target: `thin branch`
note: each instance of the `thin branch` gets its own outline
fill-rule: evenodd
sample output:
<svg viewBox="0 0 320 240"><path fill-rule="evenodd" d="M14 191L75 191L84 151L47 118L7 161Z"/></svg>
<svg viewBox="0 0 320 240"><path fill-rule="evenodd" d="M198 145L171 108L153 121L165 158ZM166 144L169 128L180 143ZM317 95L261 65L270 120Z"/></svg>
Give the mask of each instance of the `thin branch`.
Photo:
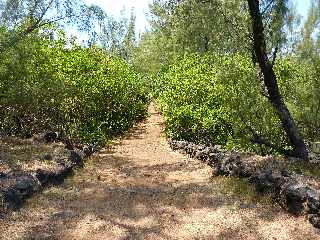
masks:
<svg viewBox="0 0 320 240"><path fill-rule="evenodd" d="M31 33L35 30L45 25L41 24L40 24L46 14L53 3L54 0L51 0L46 7L39 18L30 26L24 31L19 35L22 37L28 35L30 33ZM61 18L60 20L62 20Z"/></svg>
<svg viewBox="0 0 320 240"><path fill-rule="evenodd" d="M73 17L78 17L83 15L81 14L79 15L72 15L62 16L52 20L43 22L41 24L41 19L39 22L39 19L33 24L25 29L25 30L19 33L18 34L14 40L13 40L4 47L0 47L0 53L3 53L7 47L8 48L9 48L18 43L22 40L27 36L36 30L44 26L52 24L62 20L66 18Z"/></svg>
<svg viewBox="0 0 320 240"><path fill-rule="evenodd" d="M271 67L272 69L274 65L276 60L277 54L279 50L279 45L278 43L272 55Z"/></svg>
<svg viewBox="0 0 320 240"><path fill-rule="evenodd" d="M270 1L268 5L266 7L262 12L261 14L264 15L270 7L274 2L274 0Z"/></svg>
<svg viewBox="0 0 320 240"><path fill-rule="evenodd" d="M259 145L263 145L267 147L275 150L285 155L290 155L290 151L289 151L270 142L259 135L257 134L255 134L251 140L252 143L255 144Z"/></svg>
<svg viewBox="0 0 320 240"><path fill-rule="evenodd" d="M38 5L40 2L40 0L35 0L34 5L29 11L29 17L32 18L34 17L34 14Z"/></svg>
<svg viewBox="0 0 320 240"><path fill-rule="evenodd" d="M40 18L40 22L42 20L45 15L46 14L53 3L54 0L51 0L45 9L42 13L42 14Z"/></svg>
<svg viewBox="0 0 320 240"><path fill-rule="evenodd" d="M241 120L244 124L246 128L246 129L250 131L252 135L252 137L250 140L253 144L262 145L275 150L279 152L280 153L287 155L290 155L290 152L287 150L274 144L270 141L262 137L252 126L248 125L243 117L242 117L240 113L239 116Z"/></svg>
<svg viewBox="0 0 320 240"><path fill-rule="evenodd" d="M79 17L83 15L82 14L78 15L71 14L73 15L62 16L52 20L48 21L46 21L38 25L38 28L40 28L44 26L49 25L53 23L55 23L67 18L75 17Z"/></svg>

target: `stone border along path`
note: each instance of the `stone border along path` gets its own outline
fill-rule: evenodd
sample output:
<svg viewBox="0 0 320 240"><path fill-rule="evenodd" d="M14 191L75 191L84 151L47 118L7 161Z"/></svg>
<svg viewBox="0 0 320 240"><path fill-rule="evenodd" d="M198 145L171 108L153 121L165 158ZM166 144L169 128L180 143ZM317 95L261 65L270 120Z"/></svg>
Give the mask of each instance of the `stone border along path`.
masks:
<svg viewBox="0 0 320 240"><path fill-rule="evenodd" d="M151 103L150 110L150 117L136 126L124 136L100 151L89 160L84 169L78 171L59 186L47 189L42 193L28 200L24 207L0 220L0 239L69 239L117 239L151 240L164 239L282 239L320 239L320 232L311 226L305 217L295 217L288 214L278 205L267 202L263 203L248 199L235 192L240 186L230 178L220 177L212 178L212 169L208 165L177 152L171 150L162 132L163 126L163 120ZM233 190L226 190L226 186ZM227 184L230 180L232 184Z"/></svg>
<svg viewBox="0 0 320 240"><path fill-rule="evenodd" d="M18 208L22 207L25 200L33 196L34 194L39 193L46 187L57 185L63 182L68 176L72 175L75 168L84 166L84 161L94 153L95 149L90 146L85 146L81 147L81 150L69 145L70 146L65 145L65 149L61 148L57 154L57 156L50 156L51 160L47 162L51 164L51 170L39 168L33 171L16 170L12 170L6 173L0 172L0 218L9 213L13 210L17 210ZM44 141L49 142L58 141L56 132L48 132L42 137ZM52 134L55 134L56 136L52 138ZM72 150L68 150L67 147L72 148ZM50 140L46 139L50 135Z"/></svg>
<svg viewBox="0 0 320 240"><path fill-rule="evenodd" d="M297 215L307 215L311 224L316 228L320 228L320 183L318 179L301 175L288 171L285 165L272 156L263 157L258 155L235 152L224 152L220 146L211 146L199 145L185 141L170 141L170 145L172 149L177 150L181 152L197 159L203 161L213 168L213 176L229 176L248 179L248 184L252 184L260 194L268 193L286 209L292 214ZM320 167L318 165L314 167Z"/></svg>

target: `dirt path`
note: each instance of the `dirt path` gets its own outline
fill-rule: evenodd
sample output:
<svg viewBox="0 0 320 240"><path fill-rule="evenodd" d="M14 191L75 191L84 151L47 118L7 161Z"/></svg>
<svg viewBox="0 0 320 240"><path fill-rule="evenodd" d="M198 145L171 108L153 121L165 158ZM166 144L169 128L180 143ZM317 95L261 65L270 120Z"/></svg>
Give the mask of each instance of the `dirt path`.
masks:
<svg viewBox="0 0 320 240"><path fill-rule="evenodd" d="M83 170L79 171L62 185L58 187L49 189L30 200L24 208L0 222L0 239L4 240L23 239L100 239L122 239L148 239L152 240L165 239L302 239L320 239L319 233L303 218L296 218L288 215L278 207L267 203L263 204L255 203L234 193L240 185L233 185L236 181L220 178L210 179L211 173L210 168L198 162L171 150L161 132L163 120L151 105L149 118L134 128L123 138L118 140L108 148L104 149L92 159ZM229 189L235 190L229 192L225 189L229 180Z"/></svg>

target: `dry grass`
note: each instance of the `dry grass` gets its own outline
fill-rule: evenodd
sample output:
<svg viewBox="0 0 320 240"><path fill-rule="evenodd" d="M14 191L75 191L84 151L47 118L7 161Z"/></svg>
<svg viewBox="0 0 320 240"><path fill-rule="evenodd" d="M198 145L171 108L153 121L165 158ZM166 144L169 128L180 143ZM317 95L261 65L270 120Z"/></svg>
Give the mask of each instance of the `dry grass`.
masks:
<svg viewBox="0 0 320 240"><path fill-rule="evenodd" d="M320 165L306 162L293 162L288 160L284 160L288 169L297 173L312 177L318 178L320 181Z"/></svg>
<svg viewBox="0 0 320 240"><path fill-rule="evenodd" d="M256 170L253 172L257 172L260 170L270 169L277 170L288 170L295 173L302 175L306 177L306 179L310 178L316 184L313 184L320 187L320 165L315 163L306 162L298 160L294 160L288 159L281 157L266 156L264 157L256 155L248 154L242 154L242 160L250 164L247 165Z"/></svg>
<svg viewBox="0 0 320 240"><path fill-rule="evenodd" d="M64 149L64 145L60 143L46 144L42 142L35 139L21 139L13 137L6 137L1 139L0 140L0 172L6 172L10 170L35 170L39 168L48 170L53 169L55 165L54 161L44 161L43 159L44 155L49 154L52 156L56 152Z"/></svg>
<svg viewBox="0 0 320 240"><path fill-rule="evenodd" d="M308 222L304 217L296 218L285 213L280 207L262 199L244 182L231 178L211 178L211 170L208 166L176 152L171 151L161 133L163 121L151 106L150 111L151 115L147 121L141 123L130 131L125 137L117 140L94 156L83 170L78 170L74 177L69 179L59 187L47 190L42 194L28 201L27 207L2 220L0 224L0 239L6 240L23 239L88 239L92 240L99 239L126 240L191 239L289 239L320 239L320 235Z"/></svg>

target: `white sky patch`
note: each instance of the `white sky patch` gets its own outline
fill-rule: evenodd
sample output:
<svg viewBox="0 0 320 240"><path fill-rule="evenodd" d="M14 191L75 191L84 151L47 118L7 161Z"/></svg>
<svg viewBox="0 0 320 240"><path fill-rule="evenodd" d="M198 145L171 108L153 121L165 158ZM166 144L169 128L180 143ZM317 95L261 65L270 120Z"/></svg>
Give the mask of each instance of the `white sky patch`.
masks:
<svg viewBox="0 0 320 240"><path fill-rule="evenodd" d="M149 4L152 3L152 0L85 0L85 3L89 5L92 4L99 6L104 9L107 13L112 15L116 18L120 16L121 11L125 8L126 12L126 14L129 18L131 11L131 9L134 8L136 16L136 29L138 33L142 33L143 32L149 27L146 14L147 16L149 9Z"/></svg>
<svg viewBox="0 0 320 240"><path fill-rule="evenodd" d="M304 20L306 19L308 13L309 7L310 9L311 1L309 0L295 0L294 2L294 0L292 1L296 4L297 8L299 14L302 15Z"/></svg>

